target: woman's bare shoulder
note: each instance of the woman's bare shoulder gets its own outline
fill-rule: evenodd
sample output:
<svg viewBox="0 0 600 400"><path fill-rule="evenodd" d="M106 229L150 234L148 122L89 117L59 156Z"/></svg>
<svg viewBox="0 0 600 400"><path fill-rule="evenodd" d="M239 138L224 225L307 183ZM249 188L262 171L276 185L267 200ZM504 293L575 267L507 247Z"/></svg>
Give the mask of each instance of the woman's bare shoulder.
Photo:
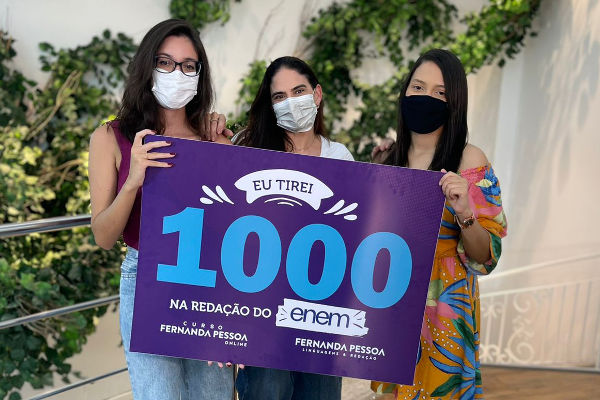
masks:
<svg viewBox="0 0 600 400"><path fill-rule="evenodd" d="M461 171L488 165L489 162L484 152L480 148L476 146L471 144L467 144L464 149L462 155L461 164L459 168Z"/></svg>
<svg viewBox="0 0 600 400"><path fill-rule="evenodd" d="M120 162L120 151L114 129L107 122L97 127L91 135L89 148L90 156L103 158L108 157L116 159Z"/></svg>
<svg viewBox="0 0 600 400"><path fill-rule="evenodd" d="M96 128L91 135L90 142L112 143L116 144L116 140L115 133L112 127L108 123L104 123Z"/></svg>

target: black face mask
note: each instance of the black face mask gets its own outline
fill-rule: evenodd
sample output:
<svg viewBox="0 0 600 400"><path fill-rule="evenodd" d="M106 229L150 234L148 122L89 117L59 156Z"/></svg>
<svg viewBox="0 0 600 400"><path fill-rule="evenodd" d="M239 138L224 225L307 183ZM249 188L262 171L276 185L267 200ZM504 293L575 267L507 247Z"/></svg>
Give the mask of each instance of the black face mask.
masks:
<svg viewBox="0 0 600 400"><path fill-rule="evenodd" d="M439 99L426 95L413 95L411 96L406 96L402 99L401 110L403 120L411 131L420 134L425 134L433 132L441 126L447 121L449 113L447 103Z"/></svg>

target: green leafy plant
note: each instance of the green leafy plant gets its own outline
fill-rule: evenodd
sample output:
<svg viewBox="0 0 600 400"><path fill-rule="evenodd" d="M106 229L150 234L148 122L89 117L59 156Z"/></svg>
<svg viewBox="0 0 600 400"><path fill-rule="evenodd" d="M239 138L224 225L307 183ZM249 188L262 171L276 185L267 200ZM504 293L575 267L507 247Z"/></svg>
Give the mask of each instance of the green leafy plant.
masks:
<svg viewBox="0 0 600 400"><path fill-rule="evenodd" d="M90 44L69 50L57 50L49 44L40 44L42 69L51 73L45 88L12 92L12 104L19 104L29 97L32 106L30 115L12 119L0 129L0 223L17 222L55 216L89 213L89 190L87 176L87 150L90 132L103 120L116 112L117 104L110 92L125 78L125 68L136 47L130 38L120 34L115 38L106 30L101 37L94 37ZM4 239L0 243L0 319L5 320L114 294L118 287L121 247L108 252L101 250L94 243L89 228L76 228L71 230ZM67 359L80 351L88 335L95 330L96 319L105 313L107 307L101 307L0 331L0 398L19 399L18 389L27 381L36 389L51 384L53 372L59 374L67 382L72 369ZM8 91L19 82L26 82L21 74L9 70L5 63L10 58L3 58L0 66L12 80L2 80L0 90ZM10 47L11 39L4 34L1 45Z"/></svg>
<svg viewBox="0 0 600 400"><path fill-rule="evenodd" d="M520 51L527 34L536 35L531 30L531 25L542 0L492 0L478 12L459 18L457 8L449 0L353 0L345 3L335 3L319 12L304 29L303 34L309 42L309 61L323 86L327 110L326 117L330 130L338 140L346 144L358 160L367 160L374 144L396 128L396 103L402 82L414 61L415 55L435 47L449 48L461 59L468 73L473 73L483 66L496 63L501 66ZM351 73L361 66L365 58L386 57L397 70L380 85L368 85L360 81ZM258 86L262 76L257 77L254 61L248 74L241 80L240 101L242 110L248 109L253 88ZM346 110L348 98L352 93L360 99L358 108L359 116L349 128L344 128L334 122L341 120Z"/></svg>
<svg viewBox="0 0 600 400"><path fill-rule="evenodd" d="M235 105L243 107L245 111L237 116L229 115L227 122L228 128L236 132L240 130L247 125L248 119L247 110L252 103L259 89L262 79L267 67L266 61L260 60L250 63L250 69L246 76L241 81L242 85L238 93L238 98Z"/></svg>
<svg viewBox="0 0 600 400"><path fill-rule="evenodd" d="M6 32L0 31L0 126L5 126L13 124L23 123L26 118L27 107L25 103L27 91L36 83L27 78L19 72L10 69L5 64L9 62L17 55L12 45L13 41Z"/></svg>
<svg viewBox="0 0 600 400"><path fill-rule="evenodd" d="M229 20L230 16L230 0L171 0L169 7L172 18L179 18L187 20L198 29L201 29L209 23L219 21L223 24ZM242 0L234 0L239 3Z"/></svg>

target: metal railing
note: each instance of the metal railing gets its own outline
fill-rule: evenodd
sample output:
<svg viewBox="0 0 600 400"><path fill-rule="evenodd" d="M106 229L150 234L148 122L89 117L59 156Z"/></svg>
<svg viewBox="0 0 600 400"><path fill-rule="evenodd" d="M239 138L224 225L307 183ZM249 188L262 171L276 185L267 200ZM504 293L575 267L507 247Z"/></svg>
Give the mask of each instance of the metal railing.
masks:
<svg viewBox="0 0 600 400"><path fill-rule="evenodd" d="M49 398L54 396L83 386L92 384L99 381L119 374L127 371L127 367L115 370L102 375L87 379L53 390L47 392L30 398L30 400L40 400Z"/></svg>
<svg viewBox="0 0 600 400"><path fill-rule="evenodd" d="M481 330L480 359L482 365L509 367L519 367L579 372L591 372L600 373L600 277L591 277L582 279L564 280L557 279L547 284L491 292L481 294ZM529 265L499 273L500 277L512 277L521 279L529 273L547 277L547 271L553 267L562 266L572 274L576 267L586 267L581 271L588 271L592 266L582 263L592 261L595 265L600 259L600 253ZM484 280L494 279L493 274Z"/></svg>
<svg viewBox="0 0 600 400"><path fill-rule="evenodd" d="M600 259L600 253L592 253L573 257L565 258L532 264L503 271L496 272L490 275L483 276L479 279L487 281L514 275L521 274L521 275L525 273L561 265L566 265L588 260L596 259Z"/></svg>
<svg viewBox="0 0 600 400"><path fill-rule="evenodd" d="M67 229L84 226L89 226L91 221L91 215L87 214L85 215L67 216L50 218L31 221L18 223L13 223L0 225L0 238L4 238L22 236L34 233L40 233L64 230Z"/></svg>
<svg viewBox="0 0 600 400"><path fill-rule="evenodd" d="M58 217L25 222L0 225L0 238L5 238L22 236L34 233L41 233L57 231L90 225L91 217L88 213L87 215L82 215ZM120 299L118 295L114 295L106 297L75 304L56 309L45 311L0 322L0 330L37 321L43 319L62 315L102 306L116 302Z"/></svg>
<svg viewBox="0 0 600 400"><path fill-rule="evenodd" d="M43 233L71 229L77 227L89 226L91 221L91 215L78 215L74 216L57 217L25 222L0 225L0 238L5 238L22 236L34 233ZM24 316L4 321L0 321L0 330L16 326L25 325L40 320L59 316L97 307L108 305L119 301L119 295L105 297L88 301ZM99 381L127 371L127 368L120 368L95 377L90 378L52 390L42 394L32 397L31 400L39 400L48 398L83 386L92 384Z"/></svg>
<svg viewBox="0 0 600 400"><path fill-rule="evenodd" d="M0 330L12 327L30 323L43 319L59 316L106 305L119 301L119 295L113 295L107 297L96 299L59 308L28 315L0 322Z"/></svg>

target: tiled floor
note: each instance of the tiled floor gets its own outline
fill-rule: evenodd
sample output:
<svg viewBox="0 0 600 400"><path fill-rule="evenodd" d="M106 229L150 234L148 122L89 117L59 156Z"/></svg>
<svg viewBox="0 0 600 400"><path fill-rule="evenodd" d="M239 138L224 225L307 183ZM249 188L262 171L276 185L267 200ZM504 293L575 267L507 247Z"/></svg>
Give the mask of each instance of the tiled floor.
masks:
<svg viewBox="0 0 600 400"><path fill-rule="evenodd" d="M515 400L519 399L536 400L600 400L600 373L580 373L512 368L483 367L482 372L485 400ZM375 398L370 392L368 382L354 379L344 379L342 400L370 400Z"/></svg>
<svg viewBox="0 0 600 400"><path fill-rule="evenodd" d="M373 393L370 389L370 381L348 378L344 378L342 385L342 400L369 400L374 399Z"/></svg>
<svg viewBox="0 0 600 400"><path fill-rule="evenodd" d="M579 373L543 370L535 370L511 368L494 368L488 367L482 370L482 375L485 397L488 400L540 399L549 400L585 400L600 399L600 373Z"/></svg>

